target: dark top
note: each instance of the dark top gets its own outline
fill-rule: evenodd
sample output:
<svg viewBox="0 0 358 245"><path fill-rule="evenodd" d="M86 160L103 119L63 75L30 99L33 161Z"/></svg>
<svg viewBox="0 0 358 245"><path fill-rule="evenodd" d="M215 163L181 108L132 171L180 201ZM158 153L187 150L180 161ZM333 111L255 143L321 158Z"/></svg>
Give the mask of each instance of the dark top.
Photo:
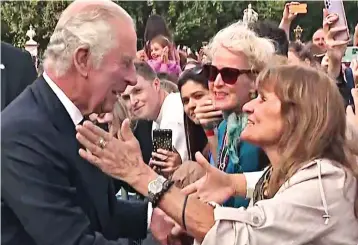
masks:
<svg viewBox="0 0 358 245"><path fill-rule="evenodd" d="M8 44L1 41L1 63L3 64L3 68L1 70L1 111L9 104L29 85L37 78L37 74L36 69L31 56L27 51L23 51Z"/></svg>

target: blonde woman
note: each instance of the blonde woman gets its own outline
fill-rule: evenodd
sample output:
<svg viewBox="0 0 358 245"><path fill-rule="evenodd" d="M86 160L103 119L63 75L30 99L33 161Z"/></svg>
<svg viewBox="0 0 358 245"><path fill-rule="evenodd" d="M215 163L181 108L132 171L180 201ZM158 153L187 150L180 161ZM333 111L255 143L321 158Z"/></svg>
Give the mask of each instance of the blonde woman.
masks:
<svg viewBox="0 0 358 245"><path fill-rule="evenodd" d="M170 180L161 185L157 174L144 164L141 158L138 144L129 129L128 122L124 122L122 129L123 139L116 140L89 122L77 127L77 139L95 154L80 150L80 155L114 177L124 180L144 195L148 195L154 206L157 205L199 242L203 244L243 244L247 245L268 244L297 244L333 245L337 244L356 245L358 241L358 200L357 195L358 169L346 147L346 117L342 98L334 82L327 75L312 68L304 66L284 66L265 69L257 79L258 97L244 105L243 109L248 115L248 124L241 134L242 139L262 147L269 158L273 168L263 192L265 199L257 201L253 207L236 209L205 204L196 198L186 196L175 187L170 186ZM225 184L233 188L238 181L235 175L230 175L211 167L201 154L196 154L197 161L210 170L207 184L214 192L225 188ZM216 181L211 173L216 171L225 176L225 182ZM106 147L101 149L97 143L102 138L107 141ZM153 185L163 189L154 195Z"/></svg>
<svg viewBox="0 0 358 245"><path fill-rule="evenodd" d="M245 24L238 22L227 27L216 34L209 46L211 60L211 64L204 65L204 71L208 74L209 80L209 88L213 98L210 102L202 106L197 106L194 112L201 125L204 125L205 129L212 129L216 126L209 122L213 116L211 112L213 108L222 112L224 120L217 127L217 137L218 145L217 149L211 149L212 152L216 152L216 158L211 158L210 163L226 173L242 173L255 172L260 170L267 165L267 159L262 150L258 147L248 142L240 140L240 135L247 122L247 117L242 111L242 106L256 96L254 83L257 73L263 69L267 64L273 60L273 56L275 51L274 46L270 40L258 37L253 31L249 30ZM248 206L249 200L239 196L237 197L228 199L224 204L226 206L235 207Z"/></svg>

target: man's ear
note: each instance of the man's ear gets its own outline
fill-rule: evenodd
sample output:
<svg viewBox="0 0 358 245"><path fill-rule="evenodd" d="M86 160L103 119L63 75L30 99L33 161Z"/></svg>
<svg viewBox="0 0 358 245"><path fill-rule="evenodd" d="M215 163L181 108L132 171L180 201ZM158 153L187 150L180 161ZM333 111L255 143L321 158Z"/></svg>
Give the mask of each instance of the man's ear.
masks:
<svg viewBox="0 0 358 245"><path fill-rule="evenodd" d="M89 69L90 67L90 55L89 48L87 47L82 46L82 47L77 48L74 53L74 65L78 73L87 78Z"/></svg>
<svg viewBox="0 0 358 245"><path fill-rule="evenodd" d="M158 91L159 91L161 87L160 83L160 79L159 78L155 78L153 81L153 85L157 92Z"/></svg>

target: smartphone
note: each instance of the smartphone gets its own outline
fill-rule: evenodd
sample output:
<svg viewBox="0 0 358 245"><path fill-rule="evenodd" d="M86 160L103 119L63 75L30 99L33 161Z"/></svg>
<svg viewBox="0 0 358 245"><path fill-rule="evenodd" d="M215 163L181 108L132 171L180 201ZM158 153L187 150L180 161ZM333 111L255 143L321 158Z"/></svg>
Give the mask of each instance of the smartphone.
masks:
<svg viewBox="0 0 358 245"><path fill-rule="evenodd" d="M299 3L301 4L294 5L290 5L289 8L289 12L292 13L303 14L307 13L307 4L305 3Z"/></svg>
<svg viewBox="0 0 358 245"><path fill-rule="evenodd" d="M335 39L338 40L344 41L349 40L349 35L347 21L344 7L343 0L324 0L325 6L325 7L328 11L328 13L333 14L337 14L339 18L337 22L335 23L333 27L341 27L345 26L347 29L344 33L343 31L338 34L337 34Z"/></svg>
<svg viewBox="0 0 358 245"><path fill-rule="evenodd" d="M170 151L172 151L172 130L170 129L155 129L157 130L153 130L153 141L152 139L153 145L153 151L156 152L157 152L158 149L162 149Z"/></svg>

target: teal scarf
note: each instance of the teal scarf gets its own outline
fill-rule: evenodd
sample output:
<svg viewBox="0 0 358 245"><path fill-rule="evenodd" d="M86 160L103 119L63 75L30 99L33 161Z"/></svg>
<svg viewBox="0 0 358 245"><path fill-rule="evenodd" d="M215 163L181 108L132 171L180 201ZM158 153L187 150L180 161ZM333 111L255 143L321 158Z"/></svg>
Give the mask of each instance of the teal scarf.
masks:
<svg viewBox="0 0 358 245"><path fill-rule="evenodd" d="M238 116L235 112L224 112L223 114L225 119L227 122L227 137L228 141L227 146L230 159L236 168L240 169L239 161L238 148L240 141L240 137L241 133L246 126L247 124L247 114L241 112Z"/></svg>

